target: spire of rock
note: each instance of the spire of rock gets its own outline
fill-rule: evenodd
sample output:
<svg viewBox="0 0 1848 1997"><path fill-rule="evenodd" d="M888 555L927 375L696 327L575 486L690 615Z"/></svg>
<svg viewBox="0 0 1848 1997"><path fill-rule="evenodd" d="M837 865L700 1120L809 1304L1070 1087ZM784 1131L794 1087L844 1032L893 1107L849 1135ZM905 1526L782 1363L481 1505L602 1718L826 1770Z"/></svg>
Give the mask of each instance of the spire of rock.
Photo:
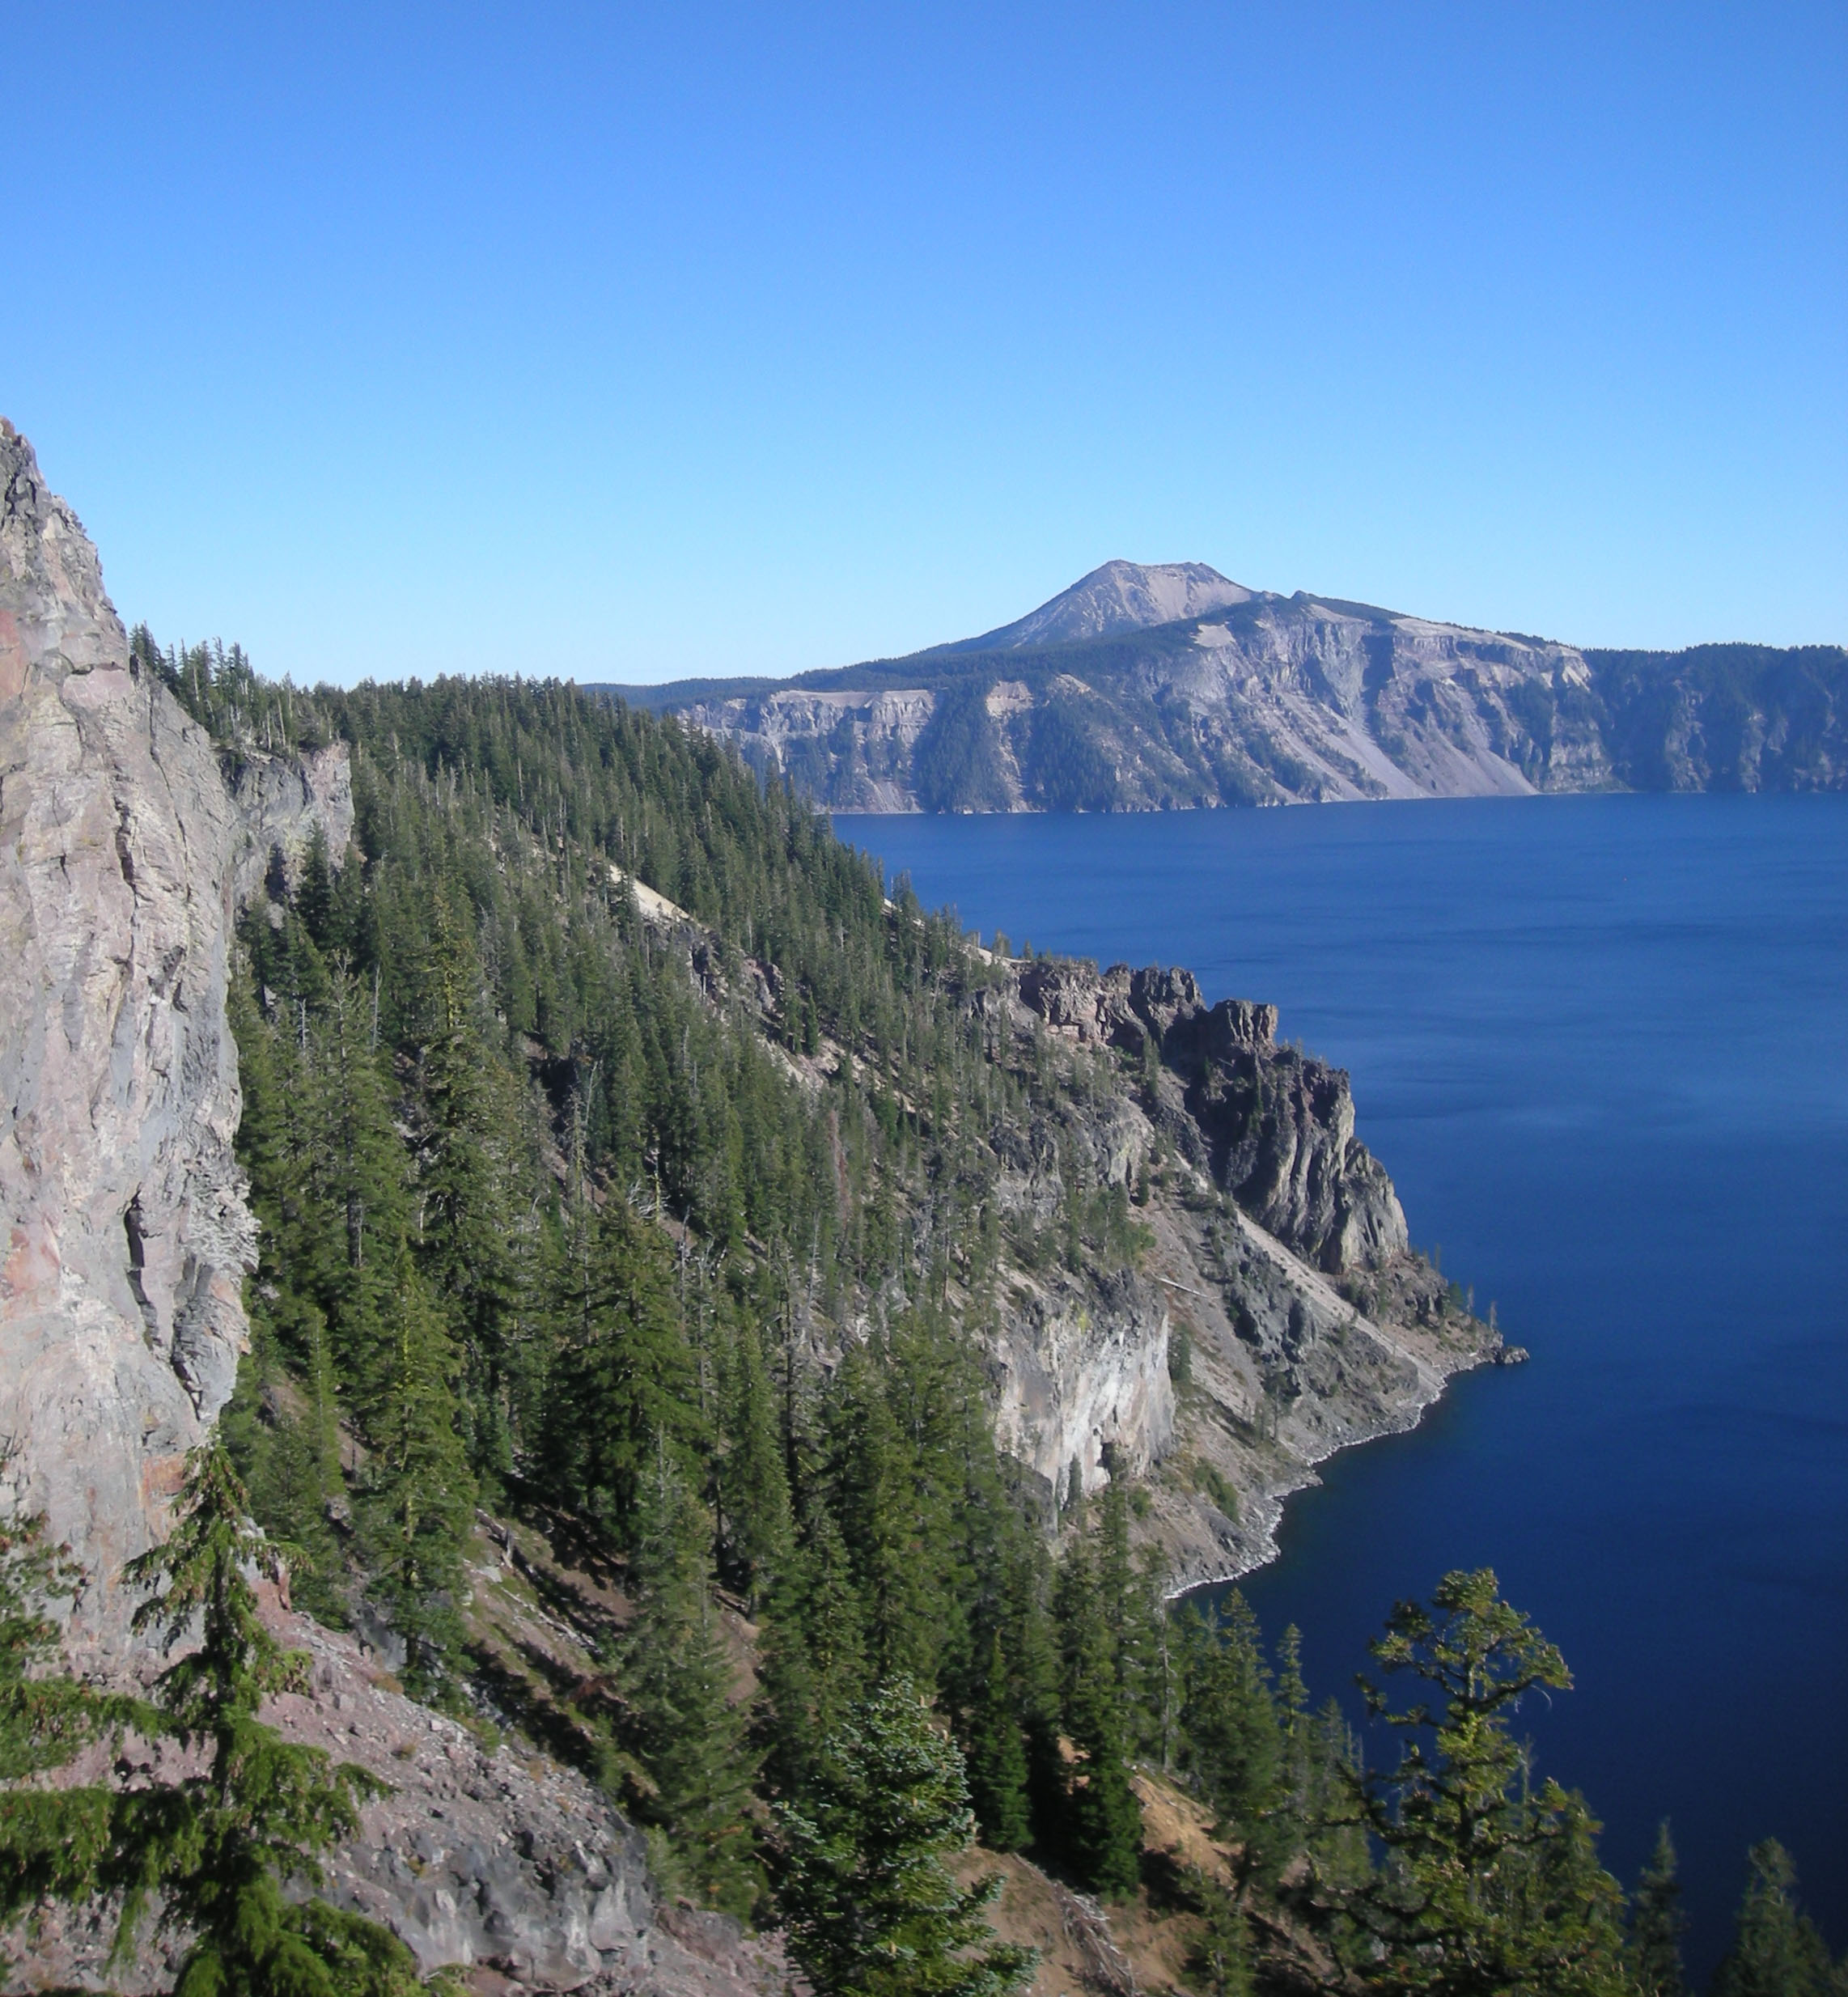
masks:
<svg viewBox="0 0 1848 1997"><path fill-rule="evenodd" d="M68 673L126 664L129 647L122 623L104 588L98 554L71 508L48 489L31 444L5 417L0 415L0 702L11 701L23 692L28 676L35 674L56 683Z"/></svg>

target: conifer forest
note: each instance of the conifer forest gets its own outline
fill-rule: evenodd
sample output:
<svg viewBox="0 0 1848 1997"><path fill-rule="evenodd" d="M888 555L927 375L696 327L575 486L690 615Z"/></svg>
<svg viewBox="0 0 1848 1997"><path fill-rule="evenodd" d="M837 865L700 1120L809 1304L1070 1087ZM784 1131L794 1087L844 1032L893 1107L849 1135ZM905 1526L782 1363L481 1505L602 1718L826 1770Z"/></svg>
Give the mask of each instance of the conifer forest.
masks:
<svg viewBox="0 0 1848 1997"><path fill-rule="evenodd" d="M45 1702L45 1550L19 1533L7 1542L0 1739L15 1776L112 1728L173 1729L221 1745L220 1786L140 1813L79 1786L56 1825L8 1796L3 1886L14 1913L45 1893L163 1894L201 1936L183 1989L394 1990L415 1982L388 1935L262 1881L312 1876L314 1853L350 1819L357 1773L288 1762L255 1717L282 1663L235 1597L239 1575L278 1567L296 1608L364 1637L414 1697L573 1761L643 1830L663 1889L786 1939L790 1963L823 1997L998 1997L1030 1979L1033 1953L997 1934L994 1863L1021 1854L1100 1910L1172 1925L1180 1990L1675 1997L1685 1989L1672 1827L1641 1878L1620 1882L1600 1863L1593 1803L1529 1765L1521 1701L1568 1691L1568 1663L1484 1571L1433 1576L1427 1600L1384 1603L1363 1710L1304 1683L1293 1630L1261 1630L1235 1590L1206 1613L1174 1590L1135 1478L1040 1477L998 1446L984 1337L1019 1268L1134 1268L1147 1189L1066 1172L1057 1212L1004 1215L990 1195L1017 1134L1077 1097L1147 1090L1147 1059L1024 1032L995 1003L998 959L833 836L824 817L710 736L566 684L490 678L304 690L261 681L235 651L163 651L142 629L134 652L210 731L222 757L345 743L352 761L354 838L275 871L240 920L231 1001L244 1109L237 1146L261 1231L239 1389L189 1487L191 1524L148 1573L152 1615L218 1603L202 1663L171 1665L147 1711ZM497 1637L481 1550L517 1529L544 1529L621 1599L574 1677ZM1719 1997L1825 1997L1848 1982L1808 1921L1786 1854L1754 1848ZM1223 1863L1185 1864L1153 1848L1151 1812L1191 1808ZM201 1899L200 1838L217 1838L244 1897ZM286 1821L231 1807L242 1782L289 1795Z"/></svg>

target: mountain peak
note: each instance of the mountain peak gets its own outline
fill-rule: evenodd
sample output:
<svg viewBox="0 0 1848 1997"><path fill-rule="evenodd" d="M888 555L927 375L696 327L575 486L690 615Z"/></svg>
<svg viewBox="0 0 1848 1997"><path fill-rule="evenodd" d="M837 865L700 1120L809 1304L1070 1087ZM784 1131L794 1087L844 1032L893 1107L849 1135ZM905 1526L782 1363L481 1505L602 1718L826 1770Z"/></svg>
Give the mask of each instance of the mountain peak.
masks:
<svg viewBox="0 0 1848 1997"><path fill-rule="evenodd" d="M5 416L0 416L0 702L18 697L35 674L59 681L68 672L127 662L126 632L104 590L99 558L73 511L48 488L31 443Z"/></svg>
<svg viewBox="0 0 1848 1997"><path fill-rule="evenodd" d="M1254 593L1202 563L1142 564L1113 559L1017 621L946 649L958 651L1001 649L1083 641L1206 615L1248 600Z"/></svg>

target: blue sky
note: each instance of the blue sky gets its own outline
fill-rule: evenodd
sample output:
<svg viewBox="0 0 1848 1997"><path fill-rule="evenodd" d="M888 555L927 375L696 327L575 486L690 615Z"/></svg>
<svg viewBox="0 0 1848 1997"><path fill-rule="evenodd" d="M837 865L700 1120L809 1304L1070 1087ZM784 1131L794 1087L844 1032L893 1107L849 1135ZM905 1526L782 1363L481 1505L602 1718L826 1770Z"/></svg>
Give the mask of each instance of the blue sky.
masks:
<svg viewBox="0 0 1848 1997"><path fill-rule="evenodd" d="M1587 643L1848 640L1848 6L1808 5L958 6L909 8L11 8L7 310L0 317L0 400L98 541L118 607L166 639L218 634L299 679L505 668L640 682L700 672L787 672L905 651L1010 620L1107 558L1205 560L1253 587L1310 589Z"/></svg>

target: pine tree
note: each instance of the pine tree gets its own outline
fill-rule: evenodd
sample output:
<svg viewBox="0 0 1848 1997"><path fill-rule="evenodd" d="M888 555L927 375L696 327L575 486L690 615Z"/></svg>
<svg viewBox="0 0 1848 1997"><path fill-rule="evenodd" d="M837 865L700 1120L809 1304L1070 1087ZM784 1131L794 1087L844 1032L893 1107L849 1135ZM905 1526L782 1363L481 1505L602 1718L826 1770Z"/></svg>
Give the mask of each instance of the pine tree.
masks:
<svg viewBox="0 0 1848 1997"><path fill-rule="evenodd" d="M507 1405L523 1274L511 1190L519 1124L505 1067L489 1050L475 1020L481 970L462 916L447 893L439 893L425 982L430 1012L419 1064L418 1089L423 1121L417 1187L422 1216L418 1237L422 1261L456 1329L463 1363L463 1401L473 1468L492 1478L511 1467Z"/></svg>
<svg viewBox="0 0 1848 1997"><path fill-rule="evenodd" d="M41 1516L15 1520L0 1531L0 1924L7 1924L52 1900L83 1901L95 1893L112 1844L113 1799L104 1787L45 1785L39 1779L64 1768L95 1741L116 1739L129 1728L152 1735L160 1724L138 1701L101 1693L58 1671L59 1630L47 1607L75 1592L83 1579L64 1550L46 1545Z"/></svg>
<svg viewBox="0 0 1848 1997"><path fill-rule="evenodd" d="M1559 1997L1618 1997L1629 1980L1621 1964L1621 1892L1596 1862L1595 1824L1581 1801L1549 1780L1535 1787L1508 1722L1520 1698L1533 1689L1565 1690L1571 1682L1562 1657L1518 1611L1501 1601L1493 1572L1446 1575L1429 1605L1399 1603L1371 1651L1386 1674L1409 1673L1431 1693L1397 1708L1378 1685L1364 1685L1370 1711L1401 1734L1400 1759L1390 1772L1363 1775L1355 1787L1363 1821L1388 1854L1385 1872L1346 1897L1346 1909L1375 1939L1380 1952L1368 1969L1369 1986L1405 1997L1479 1997L1481 1992L1543 1991Z"/></svg>
<svg viewBox="0 0 1848 1997"><path fill-rule="evenodd" d="M725 1382L727 1452L715 1468L715 1482L723 1512L722 1533L732 1577L748 1595L761 1590L788 1562L793 1543L790 1499L772 1388L756 1325L746 1319L730 1343Z"/></svg>
<svg viewBox="0 0 1848 1997"><path fill-rule="evenodd" d="M663 1443L688 1471L709 1431L698 1407L697 1371L676 1296L666 1236L617 1197L610 1198L591 1230L584 1291L566 1342L553 1360L541 1474L559 1497L594 1514L627 1546L635 1529L642 1484Z"/></svg>
<svg viewBox="0 0 1848 1997"><path fill-rule="evenodd" d="M251 1348L241 1363L233 1396L220 1418L219 1436L248 1491L253 1519L286 1550L291 1603L335 1627L345 1624L346 1612L341 1587L343 1562L328 1513L344 1509L344 1485L339 1463L337 1418L320 1310L311 1300L303 1300L303 1317L311 1358L307 1377L299 1384L289 1381L267 1321L257 1318Z"/></svg>
<svg viewBox="0 0 1848 1997"><path fill-rule="evenodd" d="M168 1651L199 1630L198 1645L167 1668L155 1689L165 1727L184 1749L204 1748L210 1757L204 1772L117 1796L111 1854L97 1883L123 1893L116 1959L132 1950L150 1902L159 1902L158 1927L192 1938L174 1987L177 1997L399 1997L419 1987L413 1957L386 1929L314 1897L295 1902L284 1897L283 1881L320 1882L319 1855L358 1830L357 1804L384 1787L358 1766L332 1763L324 1751L286 1741L256 1717L265 1699L306 1685L306 1656L282 1651L262 1622L246 1571L279 1576L276 1552L248 1524L246 1495L223 1450L213 1441L189 1455L180 1521L167 1541L129 1565L130 1584L158 1592L136 1612L136 1628L158 1633Z"/></svg>
<svg viewBox="0 0 1848 1997"><path fill-rule="evenodd" d="M407 1160L393 1126L386 1088L365 1019L365 1003L346 964L337 960L332 970L327 1003L312 1045L317 1068L314 1092L317 1136L315 1175L328 1252L321 1292L332 1346L362 1420L375 1415L392 1365L396 1249L405 1237L412 1217L406 1186Z"/></svg>
<svg viewBox="0 0 1848 1997"><path fill-rule="evenodd" d="M1125 1898L1134 1893L1141 1876L1142 1810L1129 1776L1130 1748L1117 1645L1087 1547L1081 1543L1071 1550L1061 1570L1058 1609L1064 1662L1063 1710L1066 1727L1083 1759L1070 1779L1062 1826L1062 1842L1070 1862L1087 1885L1106 1899Z"/></svg>
<svg viewBox="0 0 1848 1997"><path fill-rule="evenodd" d="M1232 1894L1220 1883L1196 1871L1189 1875L1187 1884L1202 1912L1202 1931L1190 1952L1189 1965L1197 1980L1192 1986L1207 1997L1250 1997L1254 1988L1250 1929Z"/></svg>
<svg viewBox="0 0 1848 1997"><path fill-rule="evenodd" d="M1244 1847L1248 1866L1274 1869L1287 1855L1274 1837L1274 1817L1282 1796L1283 1749L1269 1668L1265 1663L1256 1619L1236 1588L1222 1602L1212 1622L1190 1609L1185 1626L1185 1691L1181 1716L1189 1769L1219 1817L1219 1834L1234 1838Z"/></svg>
<svg viewBox="0 0 1848 1997"><path fill-rule="evenodd" d="M1797 1905L1795 1868L1788 1852L1774 1838L1753 1846L1748 1857L1748 1880L1736 1917L1734 1940L1714 1975L1712 1997L1837 1997L1848 1988L1848 1961L1833 1965L1820 1932Z"/></svg>
<svg viewBox="0 0 1848 1997"><path fill-rule="evenodd" d="M824 1742L812 1791L801 1802L780 1804L777 1813L785 1855L778 1903L793 1957L823 1997L1003 1997L1031 1977L1035 1952L995 1943L984 1913L1001 1888L998 1875L958 1889L944 1861L969 1845L973 1830L961 1758L953 1745L935 1728L913 1684L901 1677L855 1707Z"/></svg>
<svg viewBox="0 0 1848 1997"><path fill-rule="evenodd" d="M841 1365L829 1411L829 1450L835 1507L865 1607L869 1663L876 1680L915 1673L923 1682L933 1680L944 1632L945 1596L920 1529L918 1460L894 1414L879 1350L869 1346L854 1348Z"/></svg>
<svg viewBox="0 0 1848 1997"><path fill-rule="evenodd" d="M762 1677L768 1708L766 1768L774 1787L787 1797L807 1788L820 1742L843 1724L850 1708L865 1692L867 1679L864 1609L838 1526L824 1504L813 1504L796 1551L773 1586L765 1623Z"/></svg>
<svg viewBox="0 0 1848 1997"><path fill-rule="evenodd" d="M458 1364L452 1342L407 1249L398 1258L396 1363L376 1425L362 1512L362 1533L372 1575L371 1589L407 1646L406 1682L423 1694L441 1692L451 1675L460 1639L460 1605L463 1584L463 1550L473 1526L476 1491L457 1426L457 1402L451 1385Z"/></svg>
<svg viewBox="0 0 1848 1997"><path fill-rule="evenodd" d="M964 1749L972 1801L984 1842L990 1850L1005 1853L1023 1849L1032 1839L1028 1757L1019 1717L1019 1697L1011 1680L999 1631L995 1632L990 1644L986 1667L965 1730Z"/></svg>
<svg viewBox="0 0 1848 1997"><path fill-rule="evenodd" d="M1630 1910L1627 1953L1631 1969L1643 1997L1683 1997L1685 1986L1681 1943L1686 1926L1677 1872L1677 1859L1666 1820L1660 1825L1651 1859L1639 1877Z"/></svg>
<svg viewBox="0 0 1848 1997"><path fill-rule="evenodd" d="M629 1578L636 1612L621 1640L618 1661L635 1752L655 1787L645 1813L669 1842L668 1870L710 1903L740 1916L748 1915L762 1888L749 1828L749 1800L756 1762L744 1747L744 1715L727 1696L733 1672L718 1636L708 1583L709 1522L689 1490L663 1438L642 1496Z"/></svg>

